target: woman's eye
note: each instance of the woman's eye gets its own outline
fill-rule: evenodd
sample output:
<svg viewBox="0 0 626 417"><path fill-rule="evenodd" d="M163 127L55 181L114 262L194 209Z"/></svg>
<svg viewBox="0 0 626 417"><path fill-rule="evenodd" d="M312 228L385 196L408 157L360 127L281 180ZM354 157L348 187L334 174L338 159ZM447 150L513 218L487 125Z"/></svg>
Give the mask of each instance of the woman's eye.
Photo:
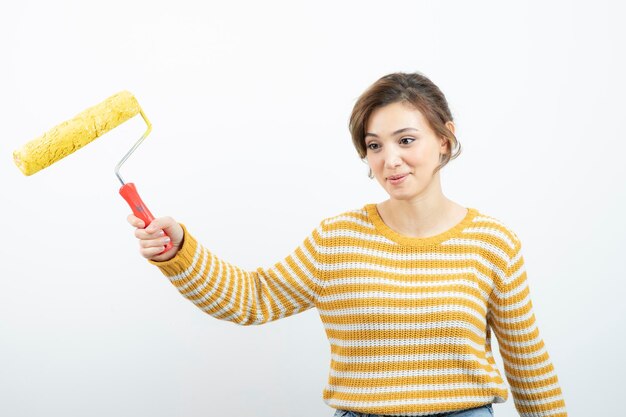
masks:
<svg viewBox="0 0 626 417"><path fill-rule="evenodd" d="M379 144L373 143L371 143L367 145L367 148L373 150L377 149L378 145Z"/></svg>
<svg viewBox="0 0 626 417"><path fill-rule="evenodd" d="M402 138L400 141L405 144L411 143L416 140L415 139L410 137L404 137L406 138ZM410 142L405 142L408 141Z"/></svg>

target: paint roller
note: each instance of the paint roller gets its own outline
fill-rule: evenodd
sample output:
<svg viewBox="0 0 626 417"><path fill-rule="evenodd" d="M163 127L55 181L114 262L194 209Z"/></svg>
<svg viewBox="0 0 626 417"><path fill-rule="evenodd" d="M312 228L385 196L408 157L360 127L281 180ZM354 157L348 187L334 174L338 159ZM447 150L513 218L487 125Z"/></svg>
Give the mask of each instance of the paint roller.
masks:
<svg viewBox="0 0 626 417"><path fill-rule="evenodd" d="M119 191L120 195L124 198L132 210L134 215L144 221L146 228L155 218L139 196L134 183L125 183L119 173L120 168L130 156L151 132L152 126L135 97L129 91L122 91L110 97L98 104L85 110L74 117L54 127L42 135L27 143L20 149L13 152L14 162L25 175L29 176L47 167L83 147L102 135L138 114L142 116L147 126L146 130L140 138L115 167L115 173L122 185ZM162 254L172 248L171 240L166 246Z"/></svg>

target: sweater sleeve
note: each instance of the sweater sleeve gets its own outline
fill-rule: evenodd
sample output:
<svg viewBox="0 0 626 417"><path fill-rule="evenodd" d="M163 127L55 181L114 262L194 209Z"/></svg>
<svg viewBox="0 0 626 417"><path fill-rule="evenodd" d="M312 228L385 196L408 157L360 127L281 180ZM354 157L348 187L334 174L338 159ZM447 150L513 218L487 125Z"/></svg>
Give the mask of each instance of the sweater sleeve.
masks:
<svg viewBox="0 0 626 417"><path fill-rule="evenodd" d="M514 245L504 271L496 273L496 284L489 301L489 311L487 319L497 338L506 376L512 393L515 406L521 417L567 416L563 396L556 373L537 326L531 300L521 243L519 239L515 239Z"/></svg>
<svg viewBox="0 0 626 417"><path fill-rule="evenodd" d="M315 305L323 285L322 255L320 251L323 221L292 253L269 268L258 268L253 271L246 271L239 267L220 259L197 241L181 223L185 235L183 244L174 258L164 262L148 261L158 267L182 295L206 313L216 318L242 325L259 325L307 310Z"/></svg>

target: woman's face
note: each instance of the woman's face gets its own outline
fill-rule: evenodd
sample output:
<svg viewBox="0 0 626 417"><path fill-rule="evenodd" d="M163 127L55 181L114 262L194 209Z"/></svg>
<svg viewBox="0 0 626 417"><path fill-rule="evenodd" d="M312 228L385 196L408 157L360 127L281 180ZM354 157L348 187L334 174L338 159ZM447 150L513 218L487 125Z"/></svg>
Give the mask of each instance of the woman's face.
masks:
<svg viewBox="0 0 626 417"><path fill-rule="evenodd" d="M433 171L440 163L440 154L447 153L447 142L442 138L438 138L421 112L407 103L395 102L374 110L370 116L365 130L366 159L375 177L392 199L409 200L424 194L431 184L434 177ZM448 126L453 132L454 127L452 122L448 122Z"/></svg>

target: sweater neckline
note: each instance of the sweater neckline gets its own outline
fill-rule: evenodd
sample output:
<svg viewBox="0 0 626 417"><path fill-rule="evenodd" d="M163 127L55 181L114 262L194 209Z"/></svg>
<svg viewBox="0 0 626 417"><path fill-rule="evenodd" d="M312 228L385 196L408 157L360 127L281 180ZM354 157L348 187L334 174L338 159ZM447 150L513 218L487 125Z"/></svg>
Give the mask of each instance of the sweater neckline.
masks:
<svg viewBox="0 0 626 417"><path fill-rule="evenodd" d="M470 207L466 207L467 211L466 215L461 221L451 228L443 232L436 235L425 237L415 237L403 235L390 228L383 220L378 211L376 204L365 204L366 213L379 233L391 240L402 245L415 246L436 245L450 238L460 235L463 229L467 227L478 213L477 209Z"/></svg>

